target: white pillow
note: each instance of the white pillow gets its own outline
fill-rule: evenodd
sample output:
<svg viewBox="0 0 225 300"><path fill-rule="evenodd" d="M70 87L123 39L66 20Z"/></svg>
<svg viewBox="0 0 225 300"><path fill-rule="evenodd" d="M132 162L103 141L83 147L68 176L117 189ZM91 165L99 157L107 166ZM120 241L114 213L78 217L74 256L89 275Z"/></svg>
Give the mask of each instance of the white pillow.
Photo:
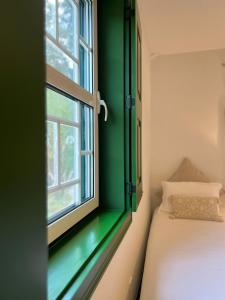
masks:
<svg viewBox="0 0 225 300"><path fill-rule="evenodd" d="M171 208L169 200L169 197L173 195L181 194L185 196L207 197L214 197L219 198L220 192L222 185L219 183L214 183L192 182L172 182L164 181L163 183L162 181L163 196L163 200L160 209L164 211L171 212Z"/></svg>

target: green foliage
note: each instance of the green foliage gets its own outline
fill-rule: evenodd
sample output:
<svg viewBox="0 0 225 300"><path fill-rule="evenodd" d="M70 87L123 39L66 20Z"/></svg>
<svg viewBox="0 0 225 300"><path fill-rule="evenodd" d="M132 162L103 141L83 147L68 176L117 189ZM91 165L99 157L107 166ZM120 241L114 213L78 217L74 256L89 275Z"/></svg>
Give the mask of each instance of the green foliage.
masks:
<svg viewBox="0 0 225 300"><path fill-rule="evenodd" d="M47 113L48 115L57 117L65 120L78 122L78 102L68 98L59 93L56 92L51 89L47 88Z"/></svg>
<svg viewBox="0 0 225 300"><path fill-rule="evenodd" d="M74 205L74 197L76 193L76 186L72 186L58 191L57 192L49 193L48 198L48 218L50 218L66 208L72 205Z"/></svg>

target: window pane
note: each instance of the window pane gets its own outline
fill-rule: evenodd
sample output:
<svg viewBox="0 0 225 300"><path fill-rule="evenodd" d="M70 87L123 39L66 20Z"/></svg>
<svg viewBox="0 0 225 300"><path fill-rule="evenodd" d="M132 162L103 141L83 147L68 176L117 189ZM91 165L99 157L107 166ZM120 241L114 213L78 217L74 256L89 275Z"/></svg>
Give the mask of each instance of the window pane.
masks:
<svg viewBox="0 0 225 300"><path fill-rule="evenodd" d="M93 108L79 101L71 99L55 90L47 87L47 129L48 127L47 138L48 166L48 189L49 193L48 200L48 217L50 222L74 209L75 207L92 198L94 194L94 119Z"/></svg>
<svg viewBox="0 0 225 300"><path fill-rule="evenodd" d="M46 20L45 18L46 31L50 34L55 38L56 38L56 0L46 0L45 3L45 8Z"/></svg>
<svg viewBox="0 0 225 300"><path fill-rule="evenodd" d="M84 88L90 92L92 92L92 68L93 70L92 63L92 52L91 52L85 47L81 45L80 46L80 85Z"/></svg>
<svg viewBox="0 0 225 300"><path fill-rule="evenodd" d="M46 38L46 62L58 71L91 93L93 92L93 51L92 47L93 41L93 23L92 1L88 0L80 0L80 2L71 0L46 0L46 8L45 12L46 22L46 31L48 35Z"/></svg>
<svg viewBox="0 0 225 300"><path fill-rule="evenodd" d="M87 0L81 0L80 3L80 34L87 44L91 47L92 45L92 5L91 1Z"/></svg>
<svg viewBox="0 0 225 300"><path fill-rule="evenodd" d="M49 121L47 123L47 153L48 173L48 187L51 187L57 185L58 177L58 158L57 143L58 145L57 136L58 136L57 131L57 123Z"/></svg>
<svg viewBox="0 0 225 300"><path fill-rule="evenodd" d="M47 113L49 116L53 116L61 119L71 121L78 122L78 106L79 106L78 102L66 97L59 93L58 93L51 89L47 89Z"/></svg>
<svg viewBox="0 0 225 300"><path fill-rule="evenodd" d="M80 34L84 39L86 35L86 8L84 0L80 0Z"/></svg>
<svg viewBox="0 0 225 300"><path fill-rule="evenodd" d="M88 42L90 47L92 47L92 29L93 31L92 26L93 28L92 21L92 2L89 0L88 1L88 32L89 30L88 38Z"/></svg>
<svg viewBox="0 0 225 300"><path fill-rule="evenodd" d="M89 64L88 68L89 68L88 70L89 74L88 72L89 84L89 92L92 93L93 91L93 52L90 51L89 54L88 58L89 58L88 62Z"/></svg>
<svg viewBox="0 0 225 300"><path fill-rule="evenodd" d="M81 193L81 201L83 202L93 197L93 169L94 171L93 163L93 159L92 155L83 155L81 158L81 172L82 176Z"/></svg>
<svg viewBox="0 0 225 300"><path fill-rule="evenodd" d="M81 47L80 45L80 84L83 88L88 89L87 74L87 53L82 45Z"/></svg>
<svg viewBox="0 0 225 300"><path fill-rule="evenodd" d="M73 207L73 208L77 206L81 203L79 195L79 187L78 185L75 185L68 187L58 190L60 191L50 192L48 194L48 219L52 218L59 214L64 212L65 210L71 208L69 207Z"/></svg>
<svg viewBox="0 0 225 300"><path fill-rule="evenodd" d="M46 55L47 63L56 69L70 79L78 83L78 65L62 51L62 50L55 46L53 42L51 42L47 37L46 40Z"/></svg>
<svg viewBox="0 0 225 300"><path fill-rule="evenodd" d="M86 151L92 151L93 149L93 109L86 105L81 104L81 150Z"/></svg>
<svg viewBox="0 0 225 300"><path fill-rule="evenodd" d="M78 45L77 23L78 19L77 12L77 7L71 0L71 2L67 0L59 0L58 12L59 34L59 41L61 45L73 55L73 56L78 57L77 49Z"/></svg>
<svg viewBox="0 0 225 300"><path fill-rule="evenodd" d="M79 173L79 154L78 149L79 141L78 128L73 127L65 125L60 125L60 164L61 168L60 169L60 173L61 183L64 183L73 180L78 179Z"/></svg>

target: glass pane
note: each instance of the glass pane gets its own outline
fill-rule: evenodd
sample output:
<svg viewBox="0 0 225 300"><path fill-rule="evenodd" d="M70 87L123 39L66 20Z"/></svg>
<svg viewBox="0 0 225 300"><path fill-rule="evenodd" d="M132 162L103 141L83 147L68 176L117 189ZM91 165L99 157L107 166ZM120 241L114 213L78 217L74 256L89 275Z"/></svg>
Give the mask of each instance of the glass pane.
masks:
<svg viewBox="0 0 225 300"><path fill-rule="evenodd" d="M86 7L85 2L84 0L80 0L80 34L84 39L86 36L86 30L87 32L86 23Z"/></svg>
<svg viewBox="0 0 225 300"><path fill-rule="evenodd" d="M79 175L79 154L78 150L79 140L79 135L78 128L73 127L65 125L60 125L60 173L61 183L64 183L73 180L78 179Z"/></svg>
<svg viewBox="0 0 225 300"><path fill-rule="evenodd" d="M84 88L90 92L92 92L92 52L91 52L87 49L81 45L80 48L80 85Z"/></svg>
<svg viewBox="0 0 225 300"><path fill-rule="evenodd" d="M79 104L78 102L64 96L62 94L58 93L51 89L47 89L47 114L51 116L65 120L71 121L78 122L78 110Z"/></svg>
<svg viewBox="0 0 225 300"><path fill-rule="evenodd" d="M78 58L77 47L78 47L77 22L78 18L77 13L77 7L71 0L71 2L67 0L59 0L58 13L59 35L59 43L67 50L73 55Z"/></svg>
<svg viewBox="0 0 225 300"><path fill-rule="evenodd" d="M56 38L56 0L46 0L45 3L45 14L46 16L45 21L46 31L50 34L55 38Z"/></svg>
<svg viewBox="0 0 225 300"><path fill-rule="evenodd" d="M48 187L51 187L57 185L58 177L58 148L57 150L58 141L57 136L58 138L57 129L57 123L49 121L47 123L47 154L48 174Z"/></svg>
<svg viewBox="0 0 225 300"><path fill-rule="evenodd" d="M87 56L87 50L86 52L83 46L80 46L80 85L84 88L88 90L88 80L87 76L88 74L87 69L88 65Z"/></svg>
<svg viewBox="0 0 225 300"><path fill-rule="evenodd" d="M62 50L55 46L53 42L51 42L47 37L46 42L46 55L47 63L56 69L70 79L78 83L78 65L62 51Z"/></svg>
<svg viewBox="0 0 225 300"><path fill-rule="evenodd" d="M46 38L46 62L58 71L91 93L93 92L93 53L92 49L93 39L93 23L92 1L88 0L80 0L80 3L70 0L46 0L46 7L45 11L46 23L46 31L49 35ZM80 24L78 23L80 19Z"/></svg>
<svg viewBox="0 0 225 300"><path fill-rule="evenodd" d="M88 40L89 46L92 47L92 26L93 28L92 23L92 1L88 0L88 30L89 28Z"/></svg>
<svg viewBox="0 0 225 300"><path fill-rule="evenodd" d="M73 207L73 208L77 206L81 203L79 195L79 184L61 189L59 191L51 192L48 193L48 219L54 217L59 214L64 212L65 210L71 208L69 207Z"/></svg>
<svg viewBox="0 0 225 300"><path fill-rule="evenodd" d="M81 158L81 176L82 180L81 185L81 201L83 202L93 197L93 173L94 169L93 164L93 159L92 155L83 155Z"/></svg>
<svg viewBox="0 0 225 300"><path fill-rule="evenodd" d="M87 0L81 0L80 3L80 34L88 45L91 47L92 45L92 5L91 1Z"/></svg>
<svg viewBox="0 0 225 300"><path fill-rule="evenodd" d="M86 151L93 151L93 110L91 107L82 104L81 107L81 150Z"/></svg>
<svg viewBox="0 0 225 300"><path fill-rule="evenodd" d="M89 71L88 75L89 81L89 92L92 93L93 91L93 52L89 52L89 68L88 73Z"/></svg>

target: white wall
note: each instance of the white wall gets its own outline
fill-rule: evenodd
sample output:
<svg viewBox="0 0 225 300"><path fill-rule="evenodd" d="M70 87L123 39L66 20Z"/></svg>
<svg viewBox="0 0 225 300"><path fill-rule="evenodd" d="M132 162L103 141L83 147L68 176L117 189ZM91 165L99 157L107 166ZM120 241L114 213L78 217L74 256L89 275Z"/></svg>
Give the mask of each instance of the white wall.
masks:
<svg viewBox="0 0 225 300"><path fill-rule="evenodd" d="M142 32L142 59L143 63L142 78L142 90L143 94L142 98L143 104L143 113L142 117L143 121L143 183L143 196L137 212L133 214L133 220L125 236L106 270L91 299L94 300L131 300L135 299L137 294L141 277L145 252L146 242L148 234L150 217L150 137L150 66L149 53L144 35Z"/></svg>
<svg viewBox="0 0 225 300"><path fill-rule="evenodd" d="M208 176L214 181L218 181L225 183L225 101L225 67L221 67L221 63L225 61L225 50L216 50L212 51L208 51L175 55L160 56L151 62L151 99L152 103L151 114L151 137L152 141L151 150L151 184L153 196L159 187L161 180L166 180L175 170L184 156L188 157ZM158 201L154 195L153 202Z"/></svg>
<svg viewBox="0 0 225 300"><path fill-rule="evenodd" d="M188 52L201 51L224 48L225 44L224 34L225 30L225 0L206 0L202 1L188 0L138 0L142 11L143 27L147 28L147 35L151 51L157 53L164 55Z"/></svg>

